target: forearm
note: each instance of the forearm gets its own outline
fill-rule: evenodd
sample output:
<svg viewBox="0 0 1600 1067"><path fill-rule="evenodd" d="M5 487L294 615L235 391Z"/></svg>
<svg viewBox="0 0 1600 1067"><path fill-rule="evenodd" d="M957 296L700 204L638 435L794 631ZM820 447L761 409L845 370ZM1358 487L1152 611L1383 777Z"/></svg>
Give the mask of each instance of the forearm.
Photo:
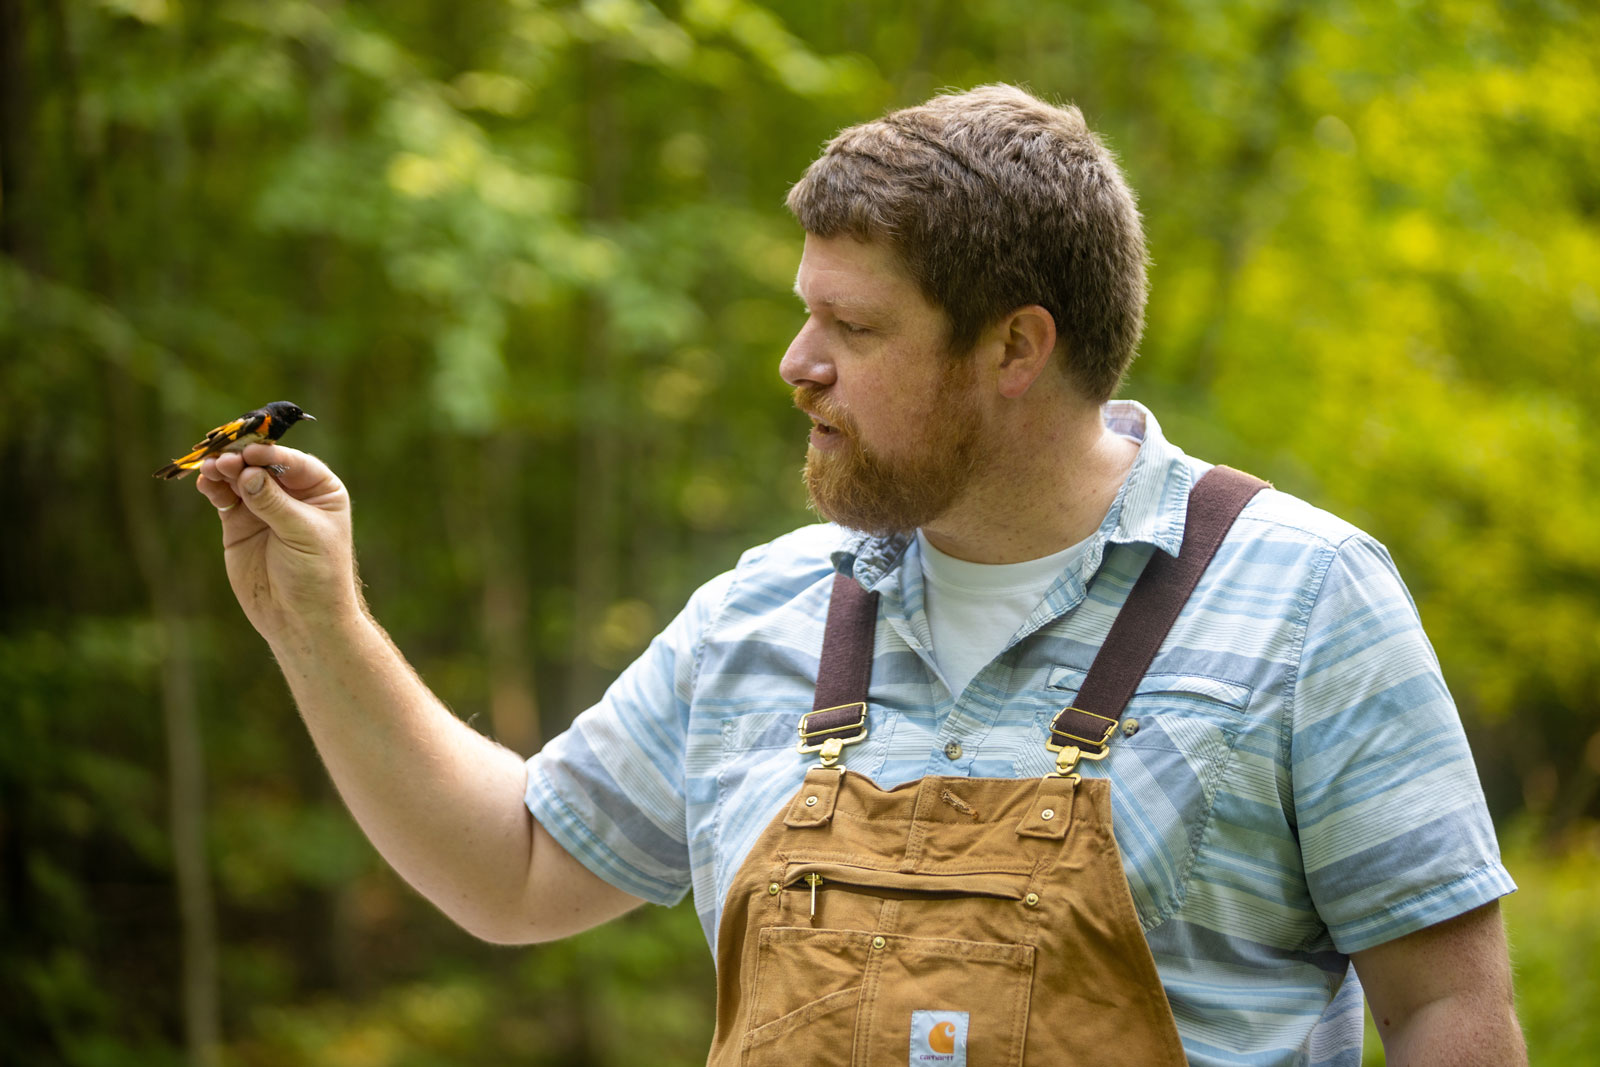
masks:
<svg viewBox="0 0 1600 1067"><path fill-rule="evenodd" d="M196 487L218 509L230 584L247 616L275 653L315 744L347 805L374 844L401 875L463 927L488 940L523 943L567 936L621 914L642 902L589 871L535 822L523 803L527 775L521 759L460 723L428 690L363 606L354 570L349 498L341 482L319 459L291 449L260 444L205 461Z"/></svg>
<svg viewBox="0 0 1600 1067"><path fill-rule="evenodd" d="M1384 1045L1386 1060L1390 1067L1524 1067L1528 1062L1525 1044L1513 1007L1509 1002L1484 1003L1465 996L1436 1001L1418 1010L1400 1027L1385 1027L1383 1018L1377 1021Z"/></svg>
<svg viewBox="0 0 1600 1067"><path fill-rule="evenodd" d="M525 769L520 757L480 735L450 713L425 686L377 624L363 612L353 612L333 623L271 635L268 639L317 748L347 806L384 858L414 887L465 929L489 940L507 940L524 908L534 839L532 819L524 805Z"/></svg>

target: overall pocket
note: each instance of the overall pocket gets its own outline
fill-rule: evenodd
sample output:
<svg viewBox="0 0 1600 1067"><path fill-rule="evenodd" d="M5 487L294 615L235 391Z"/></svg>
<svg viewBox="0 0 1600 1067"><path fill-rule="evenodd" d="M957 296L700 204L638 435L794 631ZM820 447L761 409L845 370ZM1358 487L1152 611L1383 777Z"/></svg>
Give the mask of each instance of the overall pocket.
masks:
<svg viewBox="0 0 1600 1067"><path fill-rule="evenodd" d="M744 1040L742 1062L749 1067L772 1067L797 1063L838 1065L891 1063L932 1064L955 1062L954 1048L966 1048L968 1064L1013 1067L1023 1062L1035 949L1026 945L809 928L769 927L760 931L750 1028Z"/></svg>
<svg viewBox="0 0 1600 1067"><path fill-rule="evenodd" d="M744 1038L742 1063L751 1067L808 1062L832 1064L849 1064L863 982L871 950L871 936L863 933L770 927L760 930L747 1033ZM795 1041L803 1041L806 1055L797 1057Z"/></svg>

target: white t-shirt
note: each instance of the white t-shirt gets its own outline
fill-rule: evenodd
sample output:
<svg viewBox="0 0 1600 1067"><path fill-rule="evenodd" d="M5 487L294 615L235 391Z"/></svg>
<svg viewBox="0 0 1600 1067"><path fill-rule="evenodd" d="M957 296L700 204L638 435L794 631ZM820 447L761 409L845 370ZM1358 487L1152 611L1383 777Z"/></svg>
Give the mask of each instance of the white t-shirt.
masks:
<svg viewBox="0 0 1600 1067"><path fill-rule="evenodd" d="M1065 569L1078 567L1090 539L1043 558L1009 564L979 564L951 557L930 544L919 529L917 536L925 589L925 605L932 635L934 660L954 695L962 693L977 673L999 655Z"/></svg>

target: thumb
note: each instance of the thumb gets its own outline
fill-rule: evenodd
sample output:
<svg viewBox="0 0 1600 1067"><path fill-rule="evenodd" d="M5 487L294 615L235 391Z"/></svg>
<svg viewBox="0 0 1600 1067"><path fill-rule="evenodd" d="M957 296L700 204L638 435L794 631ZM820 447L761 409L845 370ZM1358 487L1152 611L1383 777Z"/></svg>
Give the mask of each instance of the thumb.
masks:
<svg viewBox="0 0 1600 1067"><path fill-rule="evenodd" d="M265 469L253 466L245 468L238 480L241 499L249 510L264 522L277 529L297 519L293 501L275 478L270 477Z"/></svg>

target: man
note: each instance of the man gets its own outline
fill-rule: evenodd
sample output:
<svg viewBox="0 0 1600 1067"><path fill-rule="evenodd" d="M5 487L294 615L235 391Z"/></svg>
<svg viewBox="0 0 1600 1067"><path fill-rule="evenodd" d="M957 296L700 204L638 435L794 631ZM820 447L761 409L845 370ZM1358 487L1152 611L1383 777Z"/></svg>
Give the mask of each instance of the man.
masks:
<svg viewBox="0 0 1600 1067"><path fill-rule="evenodd" d="M273 648L320 752L363 829L403 876L470 932L497 942L533 942L578 932L648 901L669 904L691 890L720 965L716 1062L905 1062L1027 1062L1358 1063L1363 987L1393 1063L1523 1063L1497 898L1510 891L1459 723L1409 599L1381 545L1291 496L1250 486L1236 522L1195 518L1189 504L1228 479L1173 447L1143 407L1111 401L1142 331L1145 248L1132 193L1079 114L997 85L934 100L841 133L789 196L807 234L795 287L809 314L779 367L813 425L805 473L815 507L830 520L756 549L703 589L596 706L527 763L458 722L428 691L367 612L355 582L346 491L324 464L288 448L260 446L206 463L199 487L222 512L228 574L247 615ZM1095 659L1133 588L1209 523L1225 536L1124 704L1104 711L1104 744L1060 744L1054 717L1105 673ZM852 724L825 727L800 717L836 690ZM823 639L831 604L842 637Z"/></svg>

